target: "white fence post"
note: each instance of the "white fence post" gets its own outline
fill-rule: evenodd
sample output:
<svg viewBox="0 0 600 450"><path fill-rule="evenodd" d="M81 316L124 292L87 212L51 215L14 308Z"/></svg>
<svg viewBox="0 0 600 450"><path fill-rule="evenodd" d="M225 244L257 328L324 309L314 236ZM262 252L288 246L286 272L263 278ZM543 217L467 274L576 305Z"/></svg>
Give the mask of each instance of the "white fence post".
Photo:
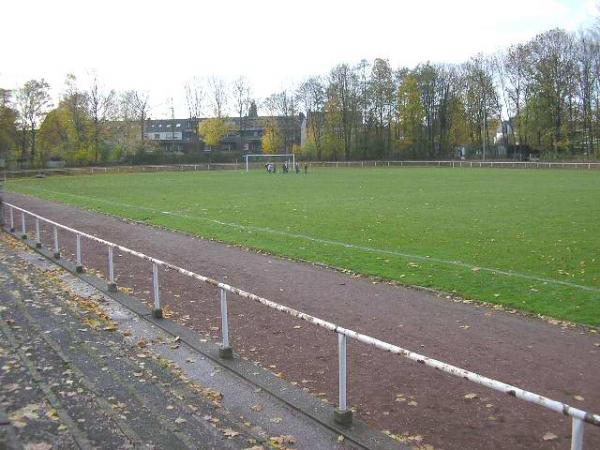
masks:
<svg viewBox="0 0 600 450"><path fill-rule="evenodd" d="M58 237L58 230L56 226L53 228L54 246L54 255L53 253L54 258L59 259L61 255L60 256L60 251Z"/></svg>
<svg viewBox="0 0 600 450"><path fill-rule="evenodd" d="M80 234L76 234L76 264L75 269L77 273L82 273L83 271L82 259L81 244L81 236Z"/></svg>
<svg viewBox="0 0 600 450"><path fill-rule="evenodd" d="M338 333L338 379L339 401L338 408L335 409L334 414L334 419L336 423L343 425L348 425L352 423L352 411L347 408L347 354L346 350L347 344L347 339L346 334Z"/></svg>
<svg viewBox="0 0 600 450"><path fill-rule="evenodd" d="M42 246L41 241L40 222L39 218L36 217L35 223L36 235L36 242L35 244L36 248L41 248Z"/></svg>
<svg viewBox="0 0 600 450"><path fill-rule="evenodd" d="M27 238L26 225L26 221L25 214L23 211L21 214L21 238L24 240L28 239Z"/></svg>
<svg viewBox="0 0 600 450"><path fill-rule="evenodd" d="M155 263L153 263L153 280L154 300L154 304L153 317L160 319L164 317L163 316L160 298L160 290L158 272L158 265Z"/></svg>
<svg viewBox="0 0 600 450"><path fill-rule="evenodd" d="M233 352L229 342L228 316L227 305L227 292L222 288L220 288L220 303L221 309L222 341L222 345L219 350L219 354L220 358L227 359L233 359Z"/></svg>
<svg viewBox="0 0 600 450"><path fill-rule="evenodd" d="M117 288L114 277L114 251L113 247L109 245L108 248L108 281L107 288L109 292L116 292Z"/></svg>
<svg viewBox="0 0 600 450"><path fill-rule="evenodd" d="M583 450L583 442L584 426L584 422L577 418L573 417L572 422L572 431L571 450Z"/></svg>

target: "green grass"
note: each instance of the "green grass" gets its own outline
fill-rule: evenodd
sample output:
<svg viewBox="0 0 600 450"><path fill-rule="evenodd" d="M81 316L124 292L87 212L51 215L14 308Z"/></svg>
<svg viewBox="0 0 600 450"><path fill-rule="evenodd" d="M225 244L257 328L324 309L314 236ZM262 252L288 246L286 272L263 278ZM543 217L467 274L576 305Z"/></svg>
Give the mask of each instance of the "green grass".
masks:
<svg viewBox="0 0 600 450"><path fill-rule="evenodd" d="M8 189L220 240L305 260L316 261L362 273L399 281L404 284L425 286L526 311L596 326L600 326L600 173L589 171L413 168L409 169L321 169L305 175L287 174L269 175L260 171L247 174L234 171L108 175L19 180L8 182Z"/></svg>

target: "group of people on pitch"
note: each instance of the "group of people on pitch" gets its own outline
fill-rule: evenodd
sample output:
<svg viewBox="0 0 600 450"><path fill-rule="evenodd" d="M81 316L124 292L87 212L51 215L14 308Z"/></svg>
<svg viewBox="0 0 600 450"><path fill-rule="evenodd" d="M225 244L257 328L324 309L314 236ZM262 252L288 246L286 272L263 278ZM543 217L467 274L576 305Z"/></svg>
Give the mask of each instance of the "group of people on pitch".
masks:
<svg viewBox="0 0 600 450"><path fill-rule="evenodd" d="M268 174L269 173L276 173L276 166L273 162L269 162L265 164L265 168ZM289 173L290 168L288 163L287 161L283 163L282 164L282 172L285 173ZM295 171L298 175L300 172L300 167L299 163L295 163L294 168ZM304 166L304 173L306 174L308 169L308 165L306 163Z"/></svg>

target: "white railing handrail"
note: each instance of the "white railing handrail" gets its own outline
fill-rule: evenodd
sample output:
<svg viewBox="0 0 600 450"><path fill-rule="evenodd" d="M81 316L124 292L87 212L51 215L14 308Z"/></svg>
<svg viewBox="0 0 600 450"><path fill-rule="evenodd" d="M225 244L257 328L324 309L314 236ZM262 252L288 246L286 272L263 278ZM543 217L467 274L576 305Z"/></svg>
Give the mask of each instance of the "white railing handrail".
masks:
<svg viewBox="0 0 600 450"><path fill-rule="evenodd" d="M453 160L363 160L341 161L306 161L305 163L311 167L326 167L330 166L343 167L350 167L355 166L366 167L377 166L375 167L396 166L406 167L413 166L431 166L461 168L497 167L508 166L515 168L563 168L567 167L591 169L600 169L600 161L510 161L502 160L498 161L492 160ZM188 163L132 165L97 166L9 170L5 171L6 176L27 175L35 175L41 173L50 174L54 173L61 174L94 174L128 172L183 170L199 170L215 168L237 168L241 169L246 167L244 160L239 162L205 163ZM261 167L261 163L248 163L249 166Z"/></svg>
<svg viewBox="0 0 600 450"><path fill-rule="evenodd" d="M51 220L10 203L4 202L6 206L40 220L54 227L59 228L77 235L143 259L159 266L167 267L182 274L214 286L220 289L257 302L268 307L295 317L336 333L388 352L400 355L406 358L452 375L538 405L581 421L600 426L600 415L591 413L552 399L476 373L411 351L370 336L340 326L334 323L324 320L235 287L185 269L171 263L147 255L143 253L72 228ZM574 421L573 427L575 431L575 425L580 425ZM23 231L25 231L24 218L23 220Z"/></svg>

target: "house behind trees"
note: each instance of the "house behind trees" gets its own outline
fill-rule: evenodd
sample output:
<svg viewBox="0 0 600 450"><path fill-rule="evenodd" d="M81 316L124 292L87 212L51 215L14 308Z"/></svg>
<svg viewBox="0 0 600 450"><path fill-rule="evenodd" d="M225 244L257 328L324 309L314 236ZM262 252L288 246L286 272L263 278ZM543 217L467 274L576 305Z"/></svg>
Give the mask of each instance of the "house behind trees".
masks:
<svg viewBox="0 0 600 450"><path fill-rule="evenodd" d="M282 135L286 136L280 152L285 153L291 153L294 145L300 146L303 115L290 117L276 117L266 116L242 118L241 127L239 117L232 117L225 119L231 130L221 141L218 147L211 149L215 151L239 151L251 153L262 153L262 139L268 126L275 123ZM204 142L199 132L200 125L209 118L190 118L186 119L149 119L145 121L144 130L144 139L154 143L167 152L178 152L189 153L197 151L209 151L208 147Z"/></svg>

